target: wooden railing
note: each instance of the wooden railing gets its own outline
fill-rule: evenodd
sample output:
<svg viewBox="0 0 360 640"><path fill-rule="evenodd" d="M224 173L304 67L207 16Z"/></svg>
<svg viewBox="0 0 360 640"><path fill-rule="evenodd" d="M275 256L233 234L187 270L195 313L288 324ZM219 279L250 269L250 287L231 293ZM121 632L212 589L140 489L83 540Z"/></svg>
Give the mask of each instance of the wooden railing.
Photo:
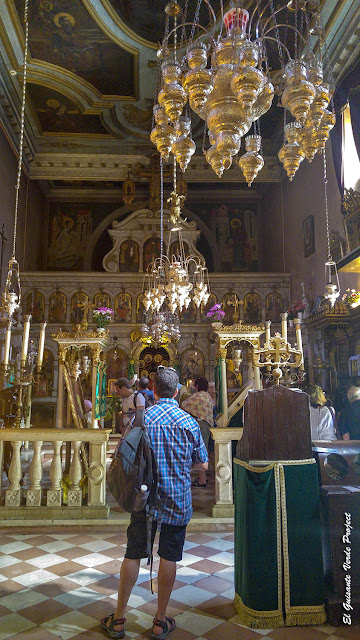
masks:
<svg viewBox="0 0 360 640"><path fill-rule="evenodd" d="M4 465L4 443L10 443L12 452L10 466L7 471L9 486L2 491L3 504L0 504L0 519L47 519L56 520L73 519L108 518L109 508L106 504L106 445L111 431L102 429L91 430L73 429L4 429L0 430L0 491L2 484ZM29 451L34 451L28 470L28 483L24 484L21 449L25 437L30 442ZM52 443L52 455L47 483L44 484L42 453L44 443ZM80 449L83 442L88 450L88 476L84 478ZM68 442L69 466L64 485L63 449ZM66 487L67 504L64 504L64 486Z"/></svg>

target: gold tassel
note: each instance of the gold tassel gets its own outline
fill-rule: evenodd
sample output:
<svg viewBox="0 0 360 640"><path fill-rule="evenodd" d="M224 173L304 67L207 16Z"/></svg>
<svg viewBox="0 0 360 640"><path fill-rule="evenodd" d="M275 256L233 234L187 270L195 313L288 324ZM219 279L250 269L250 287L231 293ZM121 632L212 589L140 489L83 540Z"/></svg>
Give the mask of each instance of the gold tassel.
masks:
<svg viewBox="0 0 360 640"><path fill-rule="evenodd" d="M295 607L286 613L285 626L310 625L320 625L324 623L327 618L324 605L317 607L310 607L308 612L300 607L301 610L297 612Z"/></svg>
<svg viewBox="0 0 360 640"><path fill-rule="evenodd" d="M238 594L235 594L234 607L242 624L250 628L257 629L273 629L285 626L284 625L283 616L280 611L258 611L251 609L244 604L241 598Z"/></svg>

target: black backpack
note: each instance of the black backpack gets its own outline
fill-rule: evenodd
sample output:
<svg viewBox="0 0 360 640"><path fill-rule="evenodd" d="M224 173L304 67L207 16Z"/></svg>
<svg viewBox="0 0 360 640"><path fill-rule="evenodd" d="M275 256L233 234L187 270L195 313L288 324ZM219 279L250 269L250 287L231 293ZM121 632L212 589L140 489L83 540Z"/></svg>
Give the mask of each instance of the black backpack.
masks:
<svg viewBox="0 0 360 640"><path fill-rule="evenodd" d="M126 511L132 513L145 510L147 518L147 543L148 565L152 560L151 534L155 508L158 502L158 470L154 452L144 422L144 412L143 408L137 408L133 424L126 436L120 440L107 474L107 486L119 505ZM140 490L143 485L147 487L146 491Z"/></svg>

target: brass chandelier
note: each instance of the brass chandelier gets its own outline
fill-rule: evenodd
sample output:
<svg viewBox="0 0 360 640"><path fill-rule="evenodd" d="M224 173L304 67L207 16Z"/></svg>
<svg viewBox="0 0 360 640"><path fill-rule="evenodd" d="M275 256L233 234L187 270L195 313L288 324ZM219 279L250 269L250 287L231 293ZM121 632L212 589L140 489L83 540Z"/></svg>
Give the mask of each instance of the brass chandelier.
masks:
<svg viewBox="0 0 360 640"><path fill-rule="evenodd" d="M197 147L191 136L191 111L205 122L203 152L208 162L219 177L229 168L240 151L242 138L253 128L253 133L245 137L245 153L237 159L249 187L264 164L259 120L271 107L275 94L284 110L284 143L278 155L291 181L304 157L311 162L316 152L323 150L330 131L336 122L333 106L329 107L332 92L331 83L325 82L322 57L324 45L319 0L294 0L283 2L261 0L251 4L253 8L251 14L236 1L230 3L231 8L224 14L224 2L219 0L220 16L218 20L210 0L197 0L194 17L188 17L188 0L183 9L176 0L171 0L165 7L166 17L164 38L158 54L161 65L154 112L154 125L150 137L164 160L168 160L171 152L182 171L186 169ZM210 20L206 27L200 24L201 10L205 7ZM206 133L210 144L206 150Z"/></svg>
<svg viewBox="0 0 360 640"><path fill-rule="evenodd" d="M167 201L170 205L170 225L168 239L165 252L163 239L164 227L163 221L164 213L163 202L164 198L163 189L163 160L160 155L160 173L161 183L160 204L160 256L150 263L145 276L143 290L143 304L145 312L145 319L140 331L143 337L151 336L155 342L160 343L164 336L176 342L180 337L179 320L179 313L187 309L192 301L197 308L206 304L210 296L210 289L207 268L204 261L200 256L186 255L182 231L181 209L186 196L177 194L176 163L174 158L173 181L173 189ZM177 253L171 254L171 247L177 244Z"/></svg>

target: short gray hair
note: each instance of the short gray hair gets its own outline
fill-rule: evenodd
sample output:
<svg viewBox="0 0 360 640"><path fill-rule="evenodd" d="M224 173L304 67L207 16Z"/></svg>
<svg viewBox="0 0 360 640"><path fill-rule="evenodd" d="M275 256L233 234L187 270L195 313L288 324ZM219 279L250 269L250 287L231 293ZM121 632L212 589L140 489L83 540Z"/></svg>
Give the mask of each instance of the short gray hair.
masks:
<svg viewBox="0 0 360 640"><path fill-rule="evenodd" d="M154 379L154 390L157 396L161 398L173 398L177 390L177 386L179 382L179 377L176 371L172 368L166 367L158 370Z"/></svg>

